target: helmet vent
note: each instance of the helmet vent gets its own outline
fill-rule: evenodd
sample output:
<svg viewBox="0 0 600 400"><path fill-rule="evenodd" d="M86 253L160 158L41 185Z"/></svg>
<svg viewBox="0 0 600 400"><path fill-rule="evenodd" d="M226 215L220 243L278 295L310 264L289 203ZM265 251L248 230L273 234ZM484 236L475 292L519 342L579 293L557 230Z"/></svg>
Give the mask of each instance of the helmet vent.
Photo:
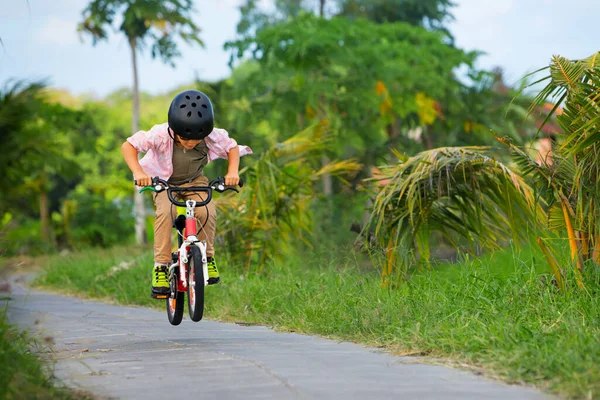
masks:
<svg viewBox="0 0 600 400"><path fill-rule="evenodd" d="M201 98L199 95L195 98L198 100Z"/></svg>
<svg viewBox="0 0 600 400"><path fill-rule="evenodd" d="M187 113L187 116L188 118L191 117L191 113L192 115L191 111Z"/></svg>
<svg viewBox="0 0 600 400"><path fill-rule="evenodd" d="M184 96L186 97L186 99L190 100L191 99L189 95Z"/></svg>
<svg viewBox="0 0 600 400"><path fill-rule="evenodd" d="M202 114L199 110L198 112L198 116L201 118L202 118Z"/></svg>
<svg viewBox="0 0 600 400"><path fill-rule="evenodd" d="M202 107L206 109L208 108L206 104L202 104Z"/></svg>
<svg viewBox="0 0 600 400"><path fill-rule="evenodd" d="M186 104L183 104L179 107L182 109L186 107Z"/></svg>
<svg viewBox="0 0 600 400"><path fill-rule="evenodd" d="M193 105L191 106L195 108L197 104L195 103L190 104Z"/></svg>

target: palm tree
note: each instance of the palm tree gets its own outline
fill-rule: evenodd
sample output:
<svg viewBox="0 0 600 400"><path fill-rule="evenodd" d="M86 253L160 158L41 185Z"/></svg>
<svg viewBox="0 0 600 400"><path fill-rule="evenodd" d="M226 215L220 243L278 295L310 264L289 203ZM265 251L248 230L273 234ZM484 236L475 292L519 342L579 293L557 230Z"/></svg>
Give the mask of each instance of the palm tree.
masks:
<svg viewBox="0 0 600 400"><path fill-rule="evenodd" d="M374 234L380 241L380 247L384 249L386 261L382 271L382 284L387 285L395 265L400 267L399 271L405 278L410 267L419 261L423 265L429 265L430 253L430 235L435 232L441 233L448 241L458 248L465 243L473 247L495 248L508 239L520 240L535 228L530 221L536 221L543 211L536 202L533 190L522 178L505 165L486 155L489 149L485 147L445 147L422 152L409 158L396 153L399 163L383 168L383 175L377 179L387 179L387 183L381 187L375 199L372 214L368 226L374 229Z"/></svg>
<svg viewBox="0 0 600 400"><path fill-rule="evenodd" d="M15 188L22 185L26 174L25 171L29 169L28 158L22 156L24 151L31 150L35 148L31 133L28 129L29 122L34 119L42 102L40 95L46 84L40 82L28 83L24 81L15 81L6 83L0 94L0 147L3 151L0 163L0 174L4 177L0 181L0 209L7 211L11 208L11 199L10 194L14 192Z"/></svg>
<svg viewBox="0 0 600 400"><path fill-rule="evenodd" d="M383 269L384 282L388 279L398 254L409 254L408 259L402 260L405 273L418 257L426 262L429 258L429 233L440 232L452 243L459 245L457 238L472 243L476 241L486 247L496 246L499 240L509 236L533 239L530 234L536 234L536 239L547 259L560 287L564 289L564 277L552 250L546 243L541 233L566 232L578 286L583 288L582 273L585 264L600 264L600 148L600 70L598 53L585 59L572 61L559 56L553 58L550 66L537 72L548 69L549 75L529 86L548 80L547 86L536 96L529 109L530 114L545 108L549 102L554 105L546 117L545 122L555 119L560 129L553 133L557 136L550 163L533 157L507 137L495 138L508 147L519 169L514 171L485 154L485 148L461 147L434 149L409 158L399 156L398 164L387 168L381 179L387 179L391 182L379 188L370 222L381 245L386 251L387 262ZM563 111L555 116L559 106Z"/></svg>
<svg viewBox="0 0 600 400"><path fill-rule="evenodd" d="M116 15L122 16L122 20L117 29L126 36L130 48L133 71L133 107L132 132L137 132L139 128L139 90L137 56L138 50L144 49L147 45L151 45L151 54L153 58L158 56L165 62L173 65L173 59L180 56L175 40L176 36L182 39L187 43L195 43L204 46L199 36L200 30L192 20L191 15L193 11L192 0L93 0L83 12L83 21L79 24L78 31L90 34L94 45L103 40L107 40L108 36L107 29L115 24ZM145 242L144 206L144 199L138 192L134 190L134 198L136 221L136 242L141 243Z"/></svg>
<svg viewBox="0 0 600 400"><path fill-rule="evenodd" d="M6 211L14 208L14 201L25 199L29 201L28 195L33 192L38 196L41 231L41 239L48 243L51 241L49 203L48 193L52 184L52 174L66 175L77 170L73 162L65 153L65 147L60 138L64 136L64 131L70 129L65 110L61 105L49 103L44 95L45 84L41 82L9 81L0 93L0 146L3 150L0 165L1 177L0 184L0 209Z"/></svg>
<svg viewBox="0 0 600 400"><path fill-rule="evenodd" d="M556 132L556 144L552 152L551 162L537 163L509 143L511 150L522 167L523 174L532 176L548 204L549 226L554 231L566 231L579 286L583 287L581 273L586 262L600 263L600 208L598 201L600 193L600 78L599 52L587 58L579 60L569 60L560 56L553 56L550 66L541 70L549 70L549 75L537 82L549 82L534 100L530 108L530 113L543 108L549 103L554 104L541 127L554 118L560 127Z"/></svg>

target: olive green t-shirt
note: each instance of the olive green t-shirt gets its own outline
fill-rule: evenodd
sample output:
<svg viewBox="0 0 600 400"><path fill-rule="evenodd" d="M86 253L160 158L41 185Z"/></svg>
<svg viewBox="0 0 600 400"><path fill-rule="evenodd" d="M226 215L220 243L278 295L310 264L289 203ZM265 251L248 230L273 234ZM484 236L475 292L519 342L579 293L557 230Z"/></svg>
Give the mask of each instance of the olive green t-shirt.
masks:
<svg viewBox="0 0 600 400"><path fill-rule="evenodd" d="M175 185L180 185L184 183L193 181L197 177L202 175L203 168L207 165L208 161L207 155L208 153L208 148L205 142L203 141L190 150L187 150L174 144L173 149L172 164L173 162L173 172L168 182Z"/></svg>

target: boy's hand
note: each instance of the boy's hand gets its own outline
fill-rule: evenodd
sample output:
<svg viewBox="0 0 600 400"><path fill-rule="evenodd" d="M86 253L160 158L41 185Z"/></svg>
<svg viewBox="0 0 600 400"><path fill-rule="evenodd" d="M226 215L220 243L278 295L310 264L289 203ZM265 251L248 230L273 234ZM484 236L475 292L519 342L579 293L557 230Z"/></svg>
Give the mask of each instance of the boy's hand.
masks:
<svg viewBox="0 0 600 400"><path fill-rule="evenodd" d="M152 178L147 175L144 173L134 174L134 178L137 186L141 187L145 186L149 186L152 185Z"/></svg>
<svg viewBox="0 0 600 400"><path fill-rule="evenodd" d="M233 173L232 172L228 172L225 176L225 185L228 186L234 186L238 185L240 179L238 174L237 172Z"/></svg>

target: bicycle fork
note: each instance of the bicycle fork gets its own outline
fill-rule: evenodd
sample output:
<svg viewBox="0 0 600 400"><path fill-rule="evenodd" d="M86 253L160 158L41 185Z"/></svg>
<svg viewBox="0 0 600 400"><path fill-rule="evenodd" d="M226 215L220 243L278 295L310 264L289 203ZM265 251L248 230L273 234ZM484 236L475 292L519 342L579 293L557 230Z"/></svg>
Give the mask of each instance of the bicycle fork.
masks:
<svg viewBox="0 0 600 400"><path fill-rule="evenodd" d="M196 235L197 229L197 223L194 212L196 204L196 200L186 200L186 214L184 240L179 250L179 269L180 283L184 287L181 289L186 290L188 285L188 278L186 272L186 266L189 262L188 255L188 250L190 246L197 246L200 250L204 282L204 286L208 286L208 273L206 251L206 245L205 241L199 241Z"/></svg>

